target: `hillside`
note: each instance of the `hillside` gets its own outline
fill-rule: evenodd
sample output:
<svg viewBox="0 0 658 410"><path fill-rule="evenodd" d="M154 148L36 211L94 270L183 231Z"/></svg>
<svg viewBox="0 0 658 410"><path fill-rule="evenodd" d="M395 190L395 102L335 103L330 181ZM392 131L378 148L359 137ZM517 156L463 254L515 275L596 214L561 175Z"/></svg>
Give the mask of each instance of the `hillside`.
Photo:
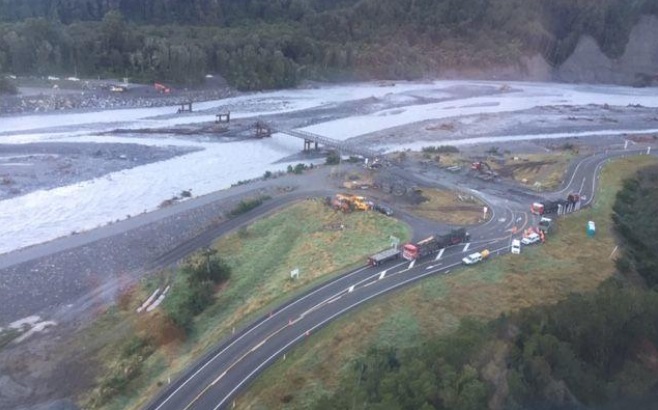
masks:
<svg viewBox="0 0 658 410"><path fill-rule="evenodd" d="M546 79L555 67L566 61L584 35L591 37L607 59L616 59L624 55L631 30L644 14L658 14L658 2L653 0L581 2L545 0L345 0L339 1L317 0L157 0L139 1L70 0L55 2L44 0L0 0L0 71L21 74L49 75L55 73L84 76L129 76L135 79L196 83L208 72L219 73L240 89L262 89L294 86L301 80L415 79L430 76L466 76ZM581 79L567 70L561 73L562 79ZM655 68L653 59L648 67L643 63L642 70ZM477 67L489 67L485 72ZM606 76L605 81L617 80Z"/></svg>

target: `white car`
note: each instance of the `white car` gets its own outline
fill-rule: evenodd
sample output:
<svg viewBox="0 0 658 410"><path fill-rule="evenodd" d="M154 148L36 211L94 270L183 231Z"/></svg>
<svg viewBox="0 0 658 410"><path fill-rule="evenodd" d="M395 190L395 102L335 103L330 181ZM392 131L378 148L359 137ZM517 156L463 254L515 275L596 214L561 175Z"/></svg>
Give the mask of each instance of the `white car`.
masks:
<svg viewBox="0 0 658 410"><path fill-rule="evenodd" d="M481 253L473 253L462 259L463 264L467 265L471 265L475 264L479 262L483 259Z"/></svg>
<svg viewBox="0 0 658 410"><path fill-rule="evenodd" d="M60 78L55 76L49 76L48 75L47 80L52 81L56 81L60 80Z"/></svg>
<svg viewBox="0 0 658 410"><path fill-rule="evenodd" d="M524 245L531 245L536 243L540 241L541 238L540 237L537 233L533 233L526 237L524 237L521 241L521 243Z"/></svg>
<svg viewBox="0 0 658 410"><path fill-rule="evenodd" d="M521 252L521 241L517 239L513 239L511 245L511 253L514 254L520 254Z"/></svg>

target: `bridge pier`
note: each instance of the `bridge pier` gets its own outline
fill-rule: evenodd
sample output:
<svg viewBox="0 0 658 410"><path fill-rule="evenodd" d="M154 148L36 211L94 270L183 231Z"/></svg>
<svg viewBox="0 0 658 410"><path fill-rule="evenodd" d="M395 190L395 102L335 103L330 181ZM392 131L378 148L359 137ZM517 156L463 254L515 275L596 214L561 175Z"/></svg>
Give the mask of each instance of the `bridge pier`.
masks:
<svg viewBox="0 0 658 410"><path fill-rule="evenodd" d="M307 139L304 139L304 146L303 151L306 152L313 150L311 149L318 150L318 142L316 141L311 140ZM312 148L312 147L314 143L314 148Z"/></svg>

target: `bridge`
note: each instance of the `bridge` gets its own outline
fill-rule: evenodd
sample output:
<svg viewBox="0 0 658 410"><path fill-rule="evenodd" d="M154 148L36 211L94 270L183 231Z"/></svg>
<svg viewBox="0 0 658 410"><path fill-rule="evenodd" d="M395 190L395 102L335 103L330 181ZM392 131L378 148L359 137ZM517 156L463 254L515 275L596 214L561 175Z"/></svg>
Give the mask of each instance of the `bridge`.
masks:
<svg viewBox="0 0 658 410"><path fill-rule="evenodd" d="M366 157L371 161L381 155L379 152L344 141L341 141L300 130L292 130L272 129L272 132L282 133L303 140L304 142L304 150L306 151L310 150L313 143L316 150L319 144L337 151L342 154L346 154Z"/></svg>

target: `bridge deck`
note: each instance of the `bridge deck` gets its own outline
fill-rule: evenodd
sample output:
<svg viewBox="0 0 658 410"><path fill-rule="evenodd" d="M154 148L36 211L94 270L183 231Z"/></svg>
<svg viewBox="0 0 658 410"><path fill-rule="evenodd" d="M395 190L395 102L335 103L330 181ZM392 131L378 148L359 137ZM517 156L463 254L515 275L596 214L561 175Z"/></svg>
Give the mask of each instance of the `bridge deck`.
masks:
<svg viewBox="0 0 658 410"><path fill-rule="evenodd" d="M373 150L362 147L359 147L354 144L348 142L336 140L301 130L286 130L274 129L271 131L285 134L293 137L318 143L331 148L335 149L340 152L355 155L360 155L364 157L372 159L380 155L379 153Z"/></svg>

